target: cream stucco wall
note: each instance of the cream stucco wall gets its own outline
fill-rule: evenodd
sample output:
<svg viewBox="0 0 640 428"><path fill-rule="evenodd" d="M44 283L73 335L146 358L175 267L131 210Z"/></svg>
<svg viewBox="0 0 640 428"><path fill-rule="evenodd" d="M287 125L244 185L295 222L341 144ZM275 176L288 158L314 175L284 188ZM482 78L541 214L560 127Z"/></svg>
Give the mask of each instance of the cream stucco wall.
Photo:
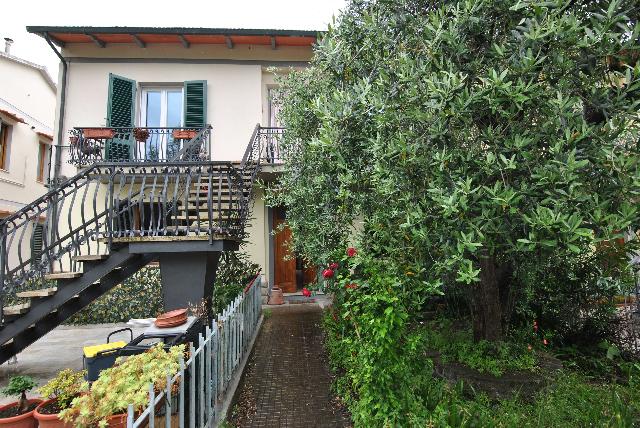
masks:
<svg viewBox="0 0 640 428"><path fill-rule="evenodd" d="M146 85L171 84L181 85L186 80L207 80L207 122L213 126L212 137L212 159L217 160L240 160L245 149L254 126L262 120L261 80L262 70L260 65L215 64L164 64L142 63L131 64L125 63L104 64L88 63L71 63L68 72L69 79L64 129L65 137L73 127L106 126L109 73L135 80L138 84L136 112L136 121L140 124L140 89Z"/></svg>

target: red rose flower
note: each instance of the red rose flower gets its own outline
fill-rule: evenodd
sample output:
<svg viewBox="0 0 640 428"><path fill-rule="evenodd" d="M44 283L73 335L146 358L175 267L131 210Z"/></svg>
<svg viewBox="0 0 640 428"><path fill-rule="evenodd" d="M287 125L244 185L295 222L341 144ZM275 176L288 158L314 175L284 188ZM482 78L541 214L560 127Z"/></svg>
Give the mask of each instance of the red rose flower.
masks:
<svg viewBox="0 0 640 428"><path fill-rule="evenodd" d="M329 268L333 270L337 270L339 266L338 263L334 262L329 265Z"/></svg>
<svg viewBox="0 0 640 428"><path fill-rule="evenodd" d="M334 275L334 271L331 269L325 269L322 273L323 277L326 279L332 278Z"/></svg>
<svg viewBox="0 0 640 428"><path fill-rule="evenodd" d="M543 339L543 343L545 346L549 344L548 343L547 339Z"/></svg>
<svg viewBox="0 0 640 428"><path fill-rule="evenodd" d="M348 257L353 257L357 254L357 250L355 248L351 247L349 247L346 252Z"/></svg>
<svg viewBox="0 0 640 428"><path fill-rule="evenodd" d="M310 297L311 295L311 293L306 287L302 289L302 294L306 297Z"/></svg>

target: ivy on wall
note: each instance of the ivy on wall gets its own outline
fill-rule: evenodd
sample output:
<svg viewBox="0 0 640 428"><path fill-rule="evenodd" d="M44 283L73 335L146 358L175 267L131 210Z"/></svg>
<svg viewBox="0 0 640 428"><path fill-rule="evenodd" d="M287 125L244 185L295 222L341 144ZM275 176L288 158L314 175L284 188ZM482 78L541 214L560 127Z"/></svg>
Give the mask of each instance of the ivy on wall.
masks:
<svg viewBox="0 0 640 428"><path fill-rule="evenodd" d="M126 280L92 303L67 321L71 324L93 324L126 322L133 318L145 318L154 317L163 312L163 306L160 275L160 269L152 267L146 267L137 272Z"/></svg>

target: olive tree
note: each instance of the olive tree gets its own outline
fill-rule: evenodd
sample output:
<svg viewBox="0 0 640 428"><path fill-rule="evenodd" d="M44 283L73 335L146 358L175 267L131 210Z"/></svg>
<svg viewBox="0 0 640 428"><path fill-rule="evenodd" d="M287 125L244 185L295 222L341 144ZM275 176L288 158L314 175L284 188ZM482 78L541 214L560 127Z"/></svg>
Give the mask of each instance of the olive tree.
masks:
<svg viewBox="0 0 640 428"><path fill-rule="evenodd" d="M401 272L418 273L422 285L414 293L435 293L446 283L465 288L470 296L475 339L501 340L510 313L510 304L521 281L517 268L520 260L545 260L560 253L564 257L592 252L638 223L640 186L638 120L640 81L638 3L632 0L575 1L489 0L430 1L426 0L353 0L319 43L309 69L291 74L282 84L282 119L288 129L284 144L287 168L277 187L270 192L271 204L286 204L296 249L318 263L326 263L353 236L353 223L363 223L356 230L361 247Z"/></svg>

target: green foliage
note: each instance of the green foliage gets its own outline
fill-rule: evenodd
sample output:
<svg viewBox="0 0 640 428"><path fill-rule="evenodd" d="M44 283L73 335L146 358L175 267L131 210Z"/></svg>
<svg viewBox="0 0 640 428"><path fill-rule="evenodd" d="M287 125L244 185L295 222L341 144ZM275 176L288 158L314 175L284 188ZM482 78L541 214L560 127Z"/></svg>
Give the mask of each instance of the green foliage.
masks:
<svg viewBox="0 0 640 428"><path fill-rule="evenodd" d="M287 222L293 233L293 250L322 267L338 260L350 243L357 242L360 256L328 286L336 295L334 315L327 324L332 359L343 373L338 386L348 398L357 426L407 426L421 422L441 404L426 373L415 368L422 338L416 330L425 302L449 287L468 297L472 309L482 300L492 300L499 314L491 323L513 331L512 321L528 323L540 313L546 322L560 324L562 338L584 330L584 319L560 321L562 304L571 304L570 287L579 284L593 310L600 310L594 302L625 280L620 266L580 272L582 260L639 223L640 155L638 111L640 87L638 6L635 0L568 1L500 1L353 0L320 42L310 69L290 74L282 83L282 120L288 129L282 146L286 165L282 179L268 191L269 204L287 206ZM477 293L481 285L491 282L489 266L496 269L499 285L490 293ZM530 298L518 317L512 317L512 308L522 295ZM540 281L551 263L556 270L549 281ZM607 315L606 306L597 321L601 327ZM638 240L626 244L629 251L638 247ZM344 289L352 282L360 287Z"/></svg>
<svg viewBox="0 0 640 428"><path fill-rule="evenodd" d="M50 399L55 399L58 410L63 410L67 408L71 405L71 401L83 391L87 389L88 385L84 379L85 372L81 371L75 372L70 369L66 369L59 372L54 378L50 380L44 385L38 389L41 395Z"/></svg>
<svg viewBox="0 0 640 428"><path fill-rule="evenodd" d="M506 370L533 370L537 365L537 360L533 347L525 342L504 341L495 343L486 341L474 342L471 332L467 329L457 331L450 320L443 319L426 323L424 327L425 345L429 350L438 350L443 362L456 361L481 372L487 372L497 377L501 376Z"/></svg>
<svg viewBox="0 0 640 428"><path fill-rule="evenodd" d="M19 396L19 401L17 407L17 415L29 412L29 403L26 397L26 392L34 388L37 384L31 377L19 375L11 377L7 386L2 390L2 394L9 396Z"/></svg>
<svg viewBox="0 0 640 428"><path fill-rule="evenodd" d="M584 377L574 373L565 373L560 375L552 387L541 391L530 401L525 401L527 397L494 403L481 396L471 399L464 398L459 391L442 385L434 389L439 402L425 426L437 427L511 427L518 426L535 428L548 427L584 427L588 426L630 428L636 425L640 417L639 409L640 397L634 385L597 384Z"/></svg>
<svg viewBox="0 0 640 428"><path fill-rule="evenodd" d="M21 396L26 392L31 390L37 386L37 384L31 377L27 376L20 375L11 377L7 386L8 387L3 388L2 393L7 396Z"/></svg>
<svg viewBox="0 0 640 428"><path fill-rule="evenodd" d="M213 304L215 313L221 313L226 306L241 292L248 283L258 272L261 267L257 264L252 262L247 254L243 252L223 252L220 259L216 275Z"/></svg>
<svg viewBox="0 0 640 428"><path fill-rule="evenodd" d="M518 299L516 311L521 318L527 320L536 319L542 329L553 333L555 344L574 345L596 345L601 341L611 337L618 326L616 322L617 314L615 304L616 295L630 293L628 287L633 284L633 278L628 271L618 268L619 264L610 264L611 258L608 253L591 252L578 254L573 257L564 257L560 254L541 261L524 259L519 262L518 269L523 286Z"/></svg>
<svg viewBox="0 0 640 428"><path fill-rule="evenodd" d="M163 305L160 274L159 268L146 267L137 272L130 277L71 318L67 323L74 324L89 324L126 322L133 318L145 318L154 317L163 312Z"/></svg>
<svg viewBox="0 0 640 428"><path fill-rule="evenodd" d="M424 417L424 398L428 391L431 378L431 369L424 367L423 334L411 328L409 321L409 311L421 302L407 298L412 285L410 280L402 282L397 280L397 272L390 272L382 262L363 254L352 257L342 256L334 279L325 280L325 288L334 294L334 304L324 324L328 334L327 347L333 366L342 376L337 385L340 394L350 406L350 411L357 426L382 426L386 424L404 426L415 418Z"/></svg>
<svg viewBox="0 0 640 428"><path fill-rule="evenodd" d="M135 411L140 411L148 405L149 393L149 384L154 383L154 389L158 392L166 388L167 374L174 375L178 372L180 359L184 356L185 345L171 347L169 351L165 351L161 342L144 353L125 358L121 357L117 359L114 366L101 372L99 378L92 384L88 393L73 399L71 407L60 413L60 417L66 422L73 423L74 427L83 428L96 427L106 427L109 416L126 412L129 404L133 404Z"/></svg>

